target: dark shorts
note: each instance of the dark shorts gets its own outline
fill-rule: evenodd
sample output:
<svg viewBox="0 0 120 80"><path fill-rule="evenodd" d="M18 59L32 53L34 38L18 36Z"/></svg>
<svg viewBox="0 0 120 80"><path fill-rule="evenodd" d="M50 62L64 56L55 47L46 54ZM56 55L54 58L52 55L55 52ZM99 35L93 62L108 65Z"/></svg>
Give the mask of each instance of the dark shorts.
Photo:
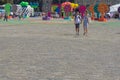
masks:
<svg viewBox="0 0 120 80"><path fill-rule="evenodd" d="M79 28L80 24L79 23L74 25L76 26L74 27Z"/></svg>

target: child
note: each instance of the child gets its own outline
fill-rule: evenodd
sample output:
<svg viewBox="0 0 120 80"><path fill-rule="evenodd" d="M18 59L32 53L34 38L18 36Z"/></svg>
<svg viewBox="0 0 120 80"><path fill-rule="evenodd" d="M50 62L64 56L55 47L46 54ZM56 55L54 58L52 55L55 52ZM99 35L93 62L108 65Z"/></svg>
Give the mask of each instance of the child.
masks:
<svg viewBox="0 0 120 80"><path fill-rule="evenodd" d="M89 23L89 20L87 16L87 13L85 13L85 15L83 19L83 25L84 31L83 35L87 36L88 30L87 28Z"/></svg>
<svg viewBox="0 0 120 80"><path fill-rule="evenodd" d="M81 16L80 17L79 12L76 12L74 20L75 26L76 35L79 35L79 27L82 21Z"/></svg>

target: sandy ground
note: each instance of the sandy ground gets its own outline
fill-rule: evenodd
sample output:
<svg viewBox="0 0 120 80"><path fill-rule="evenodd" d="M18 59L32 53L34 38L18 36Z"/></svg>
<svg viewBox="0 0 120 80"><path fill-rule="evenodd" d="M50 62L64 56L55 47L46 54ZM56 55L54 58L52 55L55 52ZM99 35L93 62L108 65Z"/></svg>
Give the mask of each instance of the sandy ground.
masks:
<svg viewBox="0 0 120 80"><path fill-rule="evenodd" d="M78 36L75 35L74 26L73 21L65 21L60 19L48 21L41 21L40 18L29 18L31 19L21 20L23 21L13 20L6 22L0 21L0 80L120 80L120 21L118 20L111 20L105 23L101 22L92 21L89 26L89 33L87 37L83 36L83 31L82 24L80 30L80 35Z"/></svg>

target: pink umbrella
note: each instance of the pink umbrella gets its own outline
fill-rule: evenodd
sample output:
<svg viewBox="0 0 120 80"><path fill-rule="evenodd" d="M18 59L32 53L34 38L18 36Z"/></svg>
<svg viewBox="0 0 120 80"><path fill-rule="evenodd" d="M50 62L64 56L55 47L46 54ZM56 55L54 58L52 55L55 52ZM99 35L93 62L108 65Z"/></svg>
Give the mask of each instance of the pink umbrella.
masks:
<svg viewBox="0 0 120 80"><path fill-rule="evenodd" d="M79 11L82 15L82 17L83 17L86 10L86 6L82 5L79 7Z"/></svg>

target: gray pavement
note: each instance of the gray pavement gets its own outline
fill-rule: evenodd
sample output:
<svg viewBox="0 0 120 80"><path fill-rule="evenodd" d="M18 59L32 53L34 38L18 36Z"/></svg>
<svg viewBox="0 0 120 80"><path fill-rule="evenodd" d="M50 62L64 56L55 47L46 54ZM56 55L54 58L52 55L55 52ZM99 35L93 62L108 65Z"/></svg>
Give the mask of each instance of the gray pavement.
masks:
<svg viewBox="0 0 120 80"><path fill-rule="evenodd" d="M21 21L16 20L12 20L8 22L0 22L0 80L120 80L120 24L118 20L111 20L106 23L98 22L91 22L89 28L89 32L88 37L83 36L83 29L81 25L80 35L79 36L75 36L74 26L72 21L55 20L49 21L42 21L37 18L33 18L35 19L29 19Z"/></svg>

